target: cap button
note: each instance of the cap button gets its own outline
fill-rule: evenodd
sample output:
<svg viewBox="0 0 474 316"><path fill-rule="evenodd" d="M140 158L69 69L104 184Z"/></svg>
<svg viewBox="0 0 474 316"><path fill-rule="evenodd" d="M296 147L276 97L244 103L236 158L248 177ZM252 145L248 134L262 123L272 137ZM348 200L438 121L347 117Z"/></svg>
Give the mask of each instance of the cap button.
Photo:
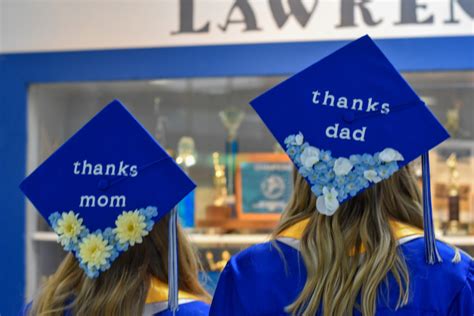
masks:
<svg viewBox="0 0 474 316"><path fill-rule="evenodd" d="M350 112L345 112L343 116L343 120L348 123L352 123L355 119L355 115L353 111L348 111Z"/></svg>
<svg viewBox="0 0 474 316"><path fill-rule="evenodd" d="M100 179L98 183L98 187L100 190L104 190L108 188L109 186L109 181L106 179Z"/></svg>

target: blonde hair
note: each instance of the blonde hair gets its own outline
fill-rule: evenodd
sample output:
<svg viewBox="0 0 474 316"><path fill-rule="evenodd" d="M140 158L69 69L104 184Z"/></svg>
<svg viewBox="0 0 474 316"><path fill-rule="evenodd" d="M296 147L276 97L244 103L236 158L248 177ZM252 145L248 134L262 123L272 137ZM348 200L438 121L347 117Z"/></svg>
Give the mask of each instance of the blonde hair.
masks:
<svg viewBox="0 0 474 316"><path fill-rule="evenodd" d="M300 249L307 271L307 279L304 287L299 296L286 310L294 315L315 315L318 309L323 306L323 316L352 315L354 308L358 309L366 316L375 315L378 289L382 283L387 281L387 275L391 272L399 288L399 294L395 309L408 304L410 279L405 261L389 224L390 219L423 229L422 201L415 177L408 167L404 167L389 178L360 193L342 204L333 216L325 216L316 211L316 198L305 180L298 173L294 171L294 193L273 235L274 238L284 230L303 219L309 219L309 223L303 234ZM364 253L360 254L363 246Z"/></svg>
<svg viewBox="0 0 474 316"><path fill-rule="evenodd" d="M69 309L76 315L142 315L151 277L157 278L163 282L167 283L168 277L168 224L169 214L154 225L153 229L141 244L132 247L127 251L121 254L108 270L95 279L88 278L80 267L75 257L69 252L57 270L44 284L39 294L33 303L30 315L63 315L64 311ZM194 294L206 302L210 302L210 297L200 284L197 276L200 266L198 259L194 251L181 228L178 226L179 289Z"/></svg>

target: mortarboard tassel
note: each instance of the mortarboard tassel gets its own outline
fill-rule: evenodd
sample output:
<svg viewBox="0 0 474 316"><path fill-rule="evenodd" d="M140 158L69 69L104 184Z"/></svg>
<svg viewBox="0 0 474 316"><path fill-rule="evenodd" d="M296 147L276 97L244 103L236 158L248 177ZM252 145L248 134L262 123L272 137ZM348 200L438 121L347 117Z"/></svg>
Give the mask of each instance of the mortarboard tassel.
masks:
<svg viewBox="0 0 474 316"><path fill-rule="evenodd" d="M422 170L423 192L423 212L424 226L425 248L425 257L427 263L430 264L441 263L442 259L439 254L436 244L432 213L430 182L429 152L425 152L427 153L422 154Z"/></svg>
<svg viewBox="0 0 474 316"><path fill-rule="evenodd" d="M178 268L177 245L177 209L175 206L170 213L169 224L169 234L168 257L168 285L169 289L168 300L168 306L173 315L175 315L179 305L178 290Z"/></svg>

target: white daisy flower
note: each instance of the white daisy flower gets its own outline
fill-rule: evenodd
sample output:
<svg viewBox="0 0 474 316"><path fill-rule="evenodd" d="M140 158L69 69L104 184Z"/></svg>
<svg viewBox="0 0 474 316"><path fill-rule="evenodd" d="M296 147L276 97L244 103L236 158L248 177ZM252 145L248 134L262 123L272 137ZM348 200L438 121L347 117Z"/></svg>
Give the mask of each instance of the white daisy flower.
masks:
<svg viewBox="0 0 474 316"><path fill-rule="evenodd" d="M320 151L318 148L311 146L307 146L303 151L300 156L300 160L304 167L308 168L308 169L313 167L313 165L317 163L320 159Z"/></svg>
<svg viewBox="0 0 474 316"><path fill-rule="evenodd" d="M339 202L337 199L338 193L335 188L331 188L330 191L327 187L323 187L323 195L319 196L317 199L316 207L319 212L327 216L331 216L335 213L339 206Z"/></svg>
<svg viewBox="0 0 474 316"><path fill-rule="evenodd" d="M396 150L391 148L387 148L380 152L379 155L379 159L383 162L402 161L404 160L404 158L401 153L400 153Z"/></svg>
<svg viewBox="0 0 474 316"><path fill-rule="evenodd" d="M304 138L302 133L300 131L295 137L294 141L294 145L298 145L299 146L303 144Z"/></svg>
<svg viewBox="0 0 474 316"><path fill-rule="evenodd" d="M65 246L72 242L74 243L78 241L78 238L84 228L82 224L83 220L80 218L78 218L78 214L76 214L72 211L64 212L58 220L55 227L55 231L58 235L58 242L60 242L62 246Z"/></svg>
<svg viewBox="0 0 474 316"><path fill-rule="evenodd" d="M110 257L111 257L113 246L109 245L107 240L105 240L103 236L98 234L90 234L84 238L81 242L79 246L79 256L82 262L90 269L99 269L103 266L107 264Z"/></svg>
<svg viewBox="0 0 474 316"><path fill-rule="evenodd" d="M352 170L353 166L353 165L349 159L342 157L341 157L337 159L336 158L333 169L334 171L337 176L342 176L346 175Z"/></svg>
<svg viewBox="0 0 474 316"><path fill-rule="evenodd" d="M364 178L371 182L376 183L380 182L382 179L377 173L375 170L371 169L369 170L364 171Z"/></svg>
<svg viewBox="0 0 474 316"><path fill-rule="evenodd" d="M145 216L143 216L138 210L125 212L119 215L115 223L117 228L113 229L118 241L122 244L128 243L132 246L138 244L142 242L144 236L148 235L146 220Z"/></svg>

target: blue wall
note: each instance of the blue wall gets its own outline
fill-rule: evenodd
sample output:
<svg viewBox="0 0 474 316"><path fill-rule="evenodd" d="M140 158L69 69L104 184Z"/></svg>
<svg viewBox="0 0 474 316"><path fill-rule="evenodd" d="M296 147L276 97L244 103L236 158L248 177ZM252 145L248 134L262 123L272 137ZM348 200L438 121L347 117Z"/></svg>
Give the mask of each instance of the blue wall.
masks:
<svg viewBox="0 0 474 316"><path fill-rule="evenodd" d="M72 82L87 81L150 79L165 78L257 75L285 75L294 73L345 44L341 41L321 42L212 46L75 52L20 54L0 55L0 202L2 206L0 213L0 315L15 315L22 305L25 283L25 200L17 186L25 175L27 135L27 86L32 83ZM435 71L474 70L474 37L450 37L445 38L390 39L376 41L400 71Z"/></svg>

